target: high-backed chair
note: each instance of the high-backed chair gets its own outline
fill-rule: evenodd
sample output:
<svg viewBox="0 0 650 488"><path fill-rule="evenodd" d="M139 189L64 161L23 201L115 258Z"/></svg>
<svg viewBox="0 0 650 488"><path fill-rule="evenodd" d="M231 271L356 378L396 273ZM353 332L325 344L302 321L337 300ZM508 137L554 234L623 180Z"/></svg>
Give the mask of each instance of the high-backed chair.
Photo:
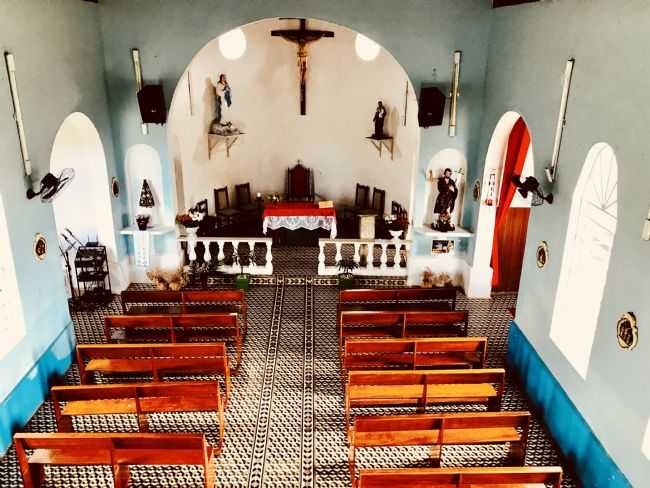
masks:
<svg viewBox="0 0 650 488"><path fill-rule="evenodd" d="M287 174L287 200L300 201L306 201L313 202L315 197L314 186L313 173L311 169L307 168L298 162L293 168L289 168Z"/></svg>
<svg viewBox="0 0 650 488"><path fill-rule="evenodd" d="M243 184L235 185L236 207L245 218L252 221L257 219L258 213L258 205L252 200L249 182Z"/></svg>
<svg viewBox="0 0 650 488"><path fill-rule="evenodd" d="M385 199L386 191L373 187L373 190L371 206L372 210L380 217L382 217L384 213L385 203Z"/></svg>
<svg viewBox="0 0 650 488"><path fill-rule="evenodd" d="M195 208L200 212L204 214L204 218L200 221L198 231L198 235L202 237L214 235L218 222L217 218L209 215L208 204L207 198L196 203Z"/></svg>
<svg viewBox="0 0 650 488"><path fill-rule="evenodd" d="M355 201L353 206L348 206L344 207L344 217L349 214L356 215L360 212L368 209L370 201L370 187L368 186L357 183L355 193Z"/></svg>
<svg viewBox="0 0 650 488"><path fill-rule="evenodd" d="M215 211L218 220L218 224L220 227L236 223L240 213L236 208L231 208L229 199L227 186L216 189L214 189Z"/></svg>

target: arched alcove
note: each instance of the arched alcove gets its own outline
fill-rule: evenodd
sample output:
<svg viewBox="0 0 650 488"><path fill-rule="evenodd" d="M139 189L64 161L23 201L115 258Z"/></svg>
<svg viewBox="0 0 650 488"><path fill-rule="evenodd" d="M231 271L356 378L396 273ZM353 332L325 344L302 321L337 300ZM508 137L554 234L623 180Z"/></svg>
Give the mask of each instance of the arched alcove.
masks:
<svg viewBox="0 0 650 488"><path fill-rule="evenodd" d="M115 231L111 201L110 184L103 145L99 134L93 122L83 113L75 112L65 118L56 135L52 148L50 160L50 171L57 176L64 168L72 168L75 172L75 179L57 197L53 202L53 208L58 235L68 229L83 243L96 240L106 246L111 274L111 285L116 292L126 287L118 263Z"/></svg>
<svg viewBox="0 0 650 488"><path fill-rule="evenodd" d="M458 192L451 218L456 227L460 227L462 212L462 207L466 185L467 161L464 155L456 149L448 148L435 154L427 166L426 175L429 181L425 193L425 213L423 217L423 222L424 227L429 228L433 220L433 212L437 195L438 195L437 184L437 179L443 175L444 170L448 168L452 170L452 179L455 181Z"/></svg>
<svg viewBox="0 0 650 488"><path fill-rule="evenodd" d="M598 143L592 147L588 154L573 194L559 280L551 324L550 337L581 377L586 379L598 322L617 225L618 169L616 156L612 147L605 143Z"/></svg>
<svg viewBox="0 0 650 488"><path fill-rule="evenodd" d="M150 226L170 224L168 213L164 207L162 170L160 156L156 149L146 144L138 144L132 146L127 150L125 160L127 183L127 192L130 224L135 226L135 215L145 212L151 216ZM154 202L154 208L143 210L140 206L140 197L144 179L148 183Z"/></svg>
<svg viewBox="0 0 650 488"><path fill-rule="evenodd" d="M239 59L229 59L220 52L218 37L208 43L193 57L175 89L168 120L168 137L171 161L180 162L175 172L177 197L181 194L185 209L206 197L213 213L212 189L228 185L232 197L235 184L250 182L253 193L284 192L286 169L300 159L305 165L314 169L316 193L339 204L352 203L356 182L386 190L386 210L393 200L407 208L411 207L412 178L418 155L420 132L417 121L417 99L413 87L408 84L408 101L405 97L408 75L390 53L382 49L374 60L364 62L355 51L357 33L345 27L313 19L308 20L309 28L333 30L336 37L319 40L309 46L309 69L307 77L307 115L299 116L299 77L296 65L296 46L278 37L270 38L270 30L295 26L290 21L273 18L259 21L240 27L246 38L246 50ZM220 73L225 73L232 89L232 104L226 117L245 133L231 149L227 158L223 144L213 148L208 156L208 130L214 115L214 87ZM389 108L385 129L395 140L393 161L385 151L381 159L376 149L365 139L373 130L372 119L379 99Z"/></svg>
<svg viewBox="0 0 650 488"><path fill-rule="evenodd" d="M495 127L487 150L481 188L480 205L476 230L473 263L469 275L469 285L467 289L469 295L479 297L489 297L492 289L492 276L491 259L492 255L499 195L503 181L503 168L508 146L509 139L514 127L518 120L523 119L522 115L514 111L509 111L502 116ZM531 137L522 172L522 178L534 175L534 165L533 142ZM531 195L526 200L516 192L512 202L510 208L529 208L531 204Z"/></svg>

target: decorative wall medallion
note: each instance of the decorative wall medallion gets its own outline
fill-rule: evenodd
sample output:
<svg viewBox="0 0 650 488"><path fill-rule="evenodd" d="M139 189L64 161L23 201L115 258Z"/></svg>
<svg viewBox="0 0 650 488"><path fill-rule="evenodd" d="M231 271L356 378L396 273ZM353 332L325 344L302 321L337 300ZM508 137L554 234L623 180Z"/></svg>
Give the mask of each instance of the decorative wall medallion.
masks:
<svg viewBox="0 0 650 488"><path fill-rule="evenodd" d="M114 176L111 181L111 192L114 197L117 198L119 197L120 188L118 179Z"/></svg>
<svg viewBox="0 0 650 488"><path fill-rule="evenodd" d="M37 260L42 261L46 258L47 252L47 244L46 237L39 233L35 235L33 243L33 251L34 255Z"/></svg>
<svg viewBox="0 0 650 488"><path fill-rule="evenodd" d="M480 182L478 179L474 182L472 194L474 202L475 201L479 201L480 199L481 190L480 186Z"/></svg>
<svg viewBox="0 0 650 488"><path fill-rule="evenodd" d="M547 264L548 258L548 245L546 241L542 241L539 245L536 252L536 259L538 268L543 268Z"/></svg>
<svg viewBox="0 0 650 488"><path fill-rule="evenodd" d="M618 343L621 348L629 350L633 349L638 343L638 329L635 315L631 312L627 312L617 321L616 331Z"/></svg>

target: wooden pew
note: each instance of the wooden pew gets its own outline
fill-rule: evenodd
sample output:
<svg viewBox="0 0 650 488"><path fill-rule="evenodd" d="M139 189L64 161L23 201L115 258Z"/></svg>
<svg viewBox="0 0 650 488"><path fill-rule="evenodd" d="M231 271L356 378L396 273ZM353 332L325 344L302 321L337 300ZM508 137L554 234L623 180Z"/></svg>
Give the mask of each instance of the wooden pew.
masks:
<svg viewBox="0 0 650 488"><path fill-rule="evenodd" d="M473 412L471 413L448 413L384 416L361 416L355 418L348 434L349 446L349 468L353 486L356 479L356 449L363 448L397 446L431 446L431 462L433 467L439 467L443 445L491 444L510 443L510 450L508 460L509 465L524 466L530 419L530 412Z"/></svg>
<svg viewBox="0 0 650 488"><path fill-rule="evenodd" d="M94 383L94 373L115 374L150 374L155 382L161 381L161 376L165 374L219 374L224 376L225 391L224 408L230 398L230 371L225 343L221 343L133 344L114 345L110 344L77 345L77 358L81 384Z"/></svg>
<svg viewBox="0 0 650 488"><path fill-rule="evenodd" d="M375 306L380 308L387 304L391 305L390 309L397 310L410 310L412 306L421 309L455 310L457 287L422 288L418 287L397 287L395 288L360 289L348 289L339 291L338 311L349 310L373 310Z"/></svg>
<svg viewBox="0 0 650 488"><path fill-rule="evenodd" d="M496 488L544 488L549 486L553 488L560 488L562 479L562 467L473 467L471 468L425 468L361 470L358 483L355 488L476 488L488 488L492 486Z"/></svg>
<svg viewBox="0 0 650 488"><path fill-rule="evenodd" d="M345 341L341 365L343 375L349 370L390 369L452 368L456 369L465 368L484 368L487 345L487 338L483 337L459 338L405 338L391 339L349 339Z"/></svg>
<svg viewBox="0 0 650 488"><path fill-rule="evenodd" d="M201 465L204 471L205 488L213 488L215 484L215 474L214 451L207 443L203 434L194 434L178 433L173 434L149 433L19 433L14 436L16 452L25 488L41 488L45 479L45 466L96 465L106 465L112 467L115 488L127 488L130 478L129 465Z"/></svg>
<svg viewBox="0 0 650 488"><path fill-rule="evenodd" d="M469 316L468 311L412 311L408 312L388 310L374 310L372 311L343 311L339 313L339 354L343 354L343 344L347 338L373 338L388 337L392 338L446 336L467 336Z"/></svg>
<svg viewBox="0 0 650 488"><path fill-rule="evenodd" d="M220 452L223 445L225 425L223 402L218 381L202 381L198 382L176 382L67 386L57 386L50 388L58 432L74 432L72 417L77 416L125 414L137 414L139 432L149 432L147 414L156 413L215 411L219 419L219 443L217 451Z"/></svg>
<svg viewBox="0 0 650 488"><path fill-rule="evenodd" d="M220 340L229 339L234 341L236 352L236 361L234 373L238 372L240 366L243 346L243 332L236 312L221 312L223 313L148 315L123 315L105 316L104 321L104 331L107 342L114 342L112 331L119 328L124 331L125 340L138 342L149 341L188 342L191 340L202 339L214 342Z"/></svg>
<svg viewBox="0 0 650 488"><path fill-rule="evenodd" d="M498 411L503 393L505 373L505 369L466 369L460 370L374 371L350 371L345 389L345 413L346 425L349 425L351 409L360 407L415 406L422 414L427 404L486 404L488 411Z"/></svg>
<svg viewBox="0 0 650 488"><path fill-rule="evenodd" d="M244 290L206 290L184 291L140 290L126 290L121 293L122 310L125 315L177 314L192 313L221 313L236 312L242 315L243 332L245 336L247 332L247 307Z"/></svg>

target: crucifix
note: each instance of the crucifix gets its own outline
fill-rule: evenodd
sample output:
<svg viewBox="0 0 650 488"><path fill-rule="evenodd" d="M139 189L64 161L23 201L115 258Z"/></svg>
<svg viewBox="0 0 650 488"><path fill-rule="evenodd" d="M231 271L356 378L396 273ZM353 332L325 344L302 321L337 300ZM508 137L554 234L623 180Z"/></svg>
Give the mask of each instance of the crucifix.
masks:
<svg viewBox="0 0 650 488"><path fill-rule="evenodd" d="M300 77L300 115L306 115L306 83L308 52L308 45L325 37L330 38L334 37L334 31L316 30L307 29L306 23L306 19L300 18L300 29L275 30L271 31L271 36L277 36L298 45L297 60Z"/></svg>

